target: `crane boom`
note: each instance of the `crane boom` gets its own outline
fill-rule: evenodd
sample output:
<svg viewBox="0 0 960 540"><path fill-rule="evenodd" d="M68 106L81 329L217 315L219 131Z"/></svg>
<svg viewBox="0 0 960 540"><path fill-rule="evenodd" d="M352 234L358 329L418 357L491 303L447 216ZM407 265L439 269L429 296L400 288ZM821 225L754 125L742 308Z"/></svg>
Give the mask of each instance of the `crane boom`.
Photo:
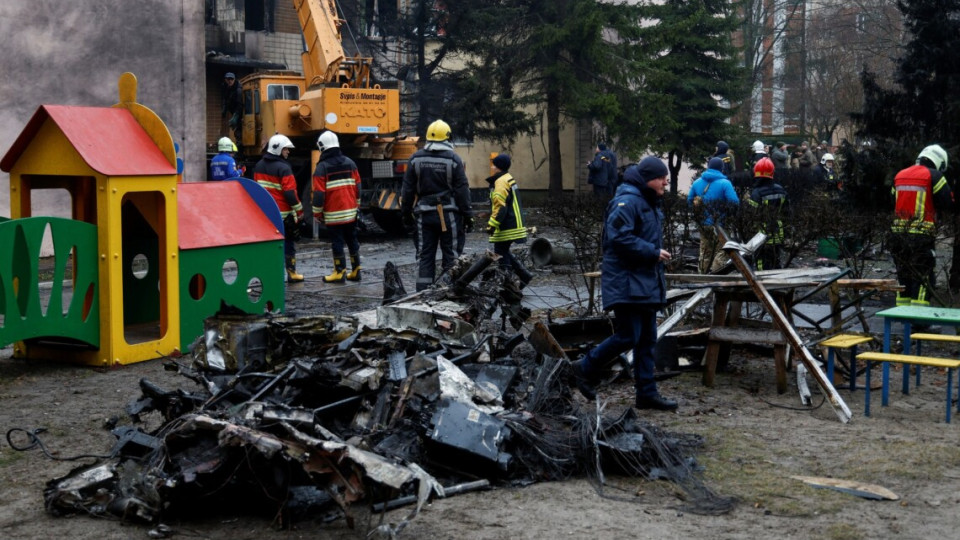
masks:
<svg viewBox="0 0 960 540"><path fill-rule="evenodd" d="M333 0L293 0L307 49L302 55L303 68L308 87L332 82L338 80L341 64L346 59L341 40L340 27L344 22L339 17Z"/></svg>

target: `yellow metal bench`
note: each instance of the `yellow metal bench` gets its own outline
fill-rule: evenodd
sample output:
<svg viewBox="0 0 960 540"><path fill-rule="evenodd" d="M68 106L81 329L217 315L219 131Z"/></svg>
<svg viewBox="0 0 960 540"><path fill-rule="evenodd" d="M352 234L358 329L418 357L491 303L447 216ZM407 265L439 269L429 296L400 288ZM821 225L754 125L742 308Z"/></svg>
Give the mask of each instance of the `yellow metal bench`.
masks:
<svg viewBox="0 0 960 540"><path fill-rule="evenodd" d="M856 382L857 368L856 363L857 349L858 345L872 341L874 337L855 334L839 334L820 342L820 345L827 348L827 378L833 385L834 379L834 373L835 359L838 350L842 350L853 349L850 356L849 377L849 389L852 391L856 389Z"/></svg>
<svg viewBox="0 0 960 540"><path fill-rule="evenodd" d="M886 363L892 362L904 364L906 370L909 365L943 368L947 369L948 379L946 387L946 423L950 423L951 415L953 376L956 369L960 367L960 360L912 355L877 352L865 352L857 355L858 359L866 361L865 402L865 416L870 416L870 382L871 364L875 362ZM888 393L889 373L885 366L882 379L882 390L884 398L882 403L885 407Z"/></svg>
<svg viewBox="0 0 960 540"><path fill-rule="evenodd" d="M931 341L945 343L960 343L960 336L956 335L924 333L914 333L910 335L911 342L916 340L916 354L922 356L921 342L925 341ZM916 380L914 385L919 386L921 379L921 366L917 366L915 376ZM905 374L904 385L904 393L909 393L908 382L909 379L908 374Z"/></svg>

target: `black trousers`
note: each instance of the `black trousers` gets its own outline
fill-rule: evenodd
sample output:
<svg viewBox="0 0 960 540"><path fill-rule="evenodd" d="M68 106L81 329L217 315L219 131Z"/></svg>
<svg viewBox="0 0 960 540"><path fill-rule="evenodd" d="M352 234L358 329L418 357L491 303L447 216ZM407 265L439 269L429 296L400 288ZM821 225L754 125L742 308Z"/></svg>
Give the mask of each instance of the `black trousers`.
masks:
<svg viewBox="0 0 960 540"><path fill-rule="evenodd" d="M898 297L915 300L929 300L929 292L935 285L935 237L927 234L899 233L891 233L888 238L888 244L896 269L898 282L906 288Z"/></svg>
<svg viewBox="0 0 960 540"><path fill-rule="evenodd" d="M455 241L457 237L458 221L454 212L444 211L442 223L439 211L426 211L416 216L416 239L418 266L418 275L416 283L416 291L428 289L433 283L436 277L436 250L440 247L442 262L442 270L446 271L453 266L457 257L455 249Z"/></svg>

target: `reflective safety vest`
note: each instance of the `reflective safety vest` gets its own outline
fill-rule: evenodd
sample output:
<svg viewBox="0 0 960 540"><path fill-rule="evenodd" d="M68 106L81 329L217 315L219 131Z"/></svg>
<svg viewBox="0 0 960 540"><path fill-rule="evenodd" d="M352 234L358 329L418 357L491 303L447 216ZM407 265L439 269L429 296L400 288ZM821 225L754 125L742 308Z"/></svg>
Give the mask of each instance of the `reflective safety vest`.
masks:
<svg viewBox="0 0 960 540"><path fill-rule="evenodd" d="M896 233L935 234L935 217L934 196L943 189L949 189L946 179L940 173L922 165L915 165L902 170L895 176L894 189L896 199L895 206L895 218L891 230Z"/></svg>

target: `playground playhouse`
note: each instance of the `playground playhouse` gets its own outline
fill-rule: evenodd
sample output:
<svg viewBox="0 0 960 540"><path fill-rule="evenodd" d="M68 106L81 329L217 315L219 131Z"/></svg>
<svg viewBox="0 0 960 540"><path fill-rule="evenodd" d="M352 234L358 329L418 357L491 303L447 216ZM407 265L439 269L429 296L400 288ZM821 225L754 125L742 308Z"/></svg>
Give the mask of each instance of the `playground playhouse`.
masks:
<svg viewBox="0 0 960 540"><path fill-rule="evenodd" d="M0 169L10 174L10 219L0 218L0 347L14 342L14 357L60 359L101 366L127 364L184 351L203 331L203 320L228 305L245 313L256 314L284 309L283 226L275 202L260 186L246 178L221 182L184 182L175 144L165 124L152 110L136 102L137 80L132 73L124 73L119 80L119 102L111 107L40 106L0 162ZM63 190L70 195L70 218L33 215L30 196L39 190ZM53 247L52 259L40 258L43 244Z"/></svg>

